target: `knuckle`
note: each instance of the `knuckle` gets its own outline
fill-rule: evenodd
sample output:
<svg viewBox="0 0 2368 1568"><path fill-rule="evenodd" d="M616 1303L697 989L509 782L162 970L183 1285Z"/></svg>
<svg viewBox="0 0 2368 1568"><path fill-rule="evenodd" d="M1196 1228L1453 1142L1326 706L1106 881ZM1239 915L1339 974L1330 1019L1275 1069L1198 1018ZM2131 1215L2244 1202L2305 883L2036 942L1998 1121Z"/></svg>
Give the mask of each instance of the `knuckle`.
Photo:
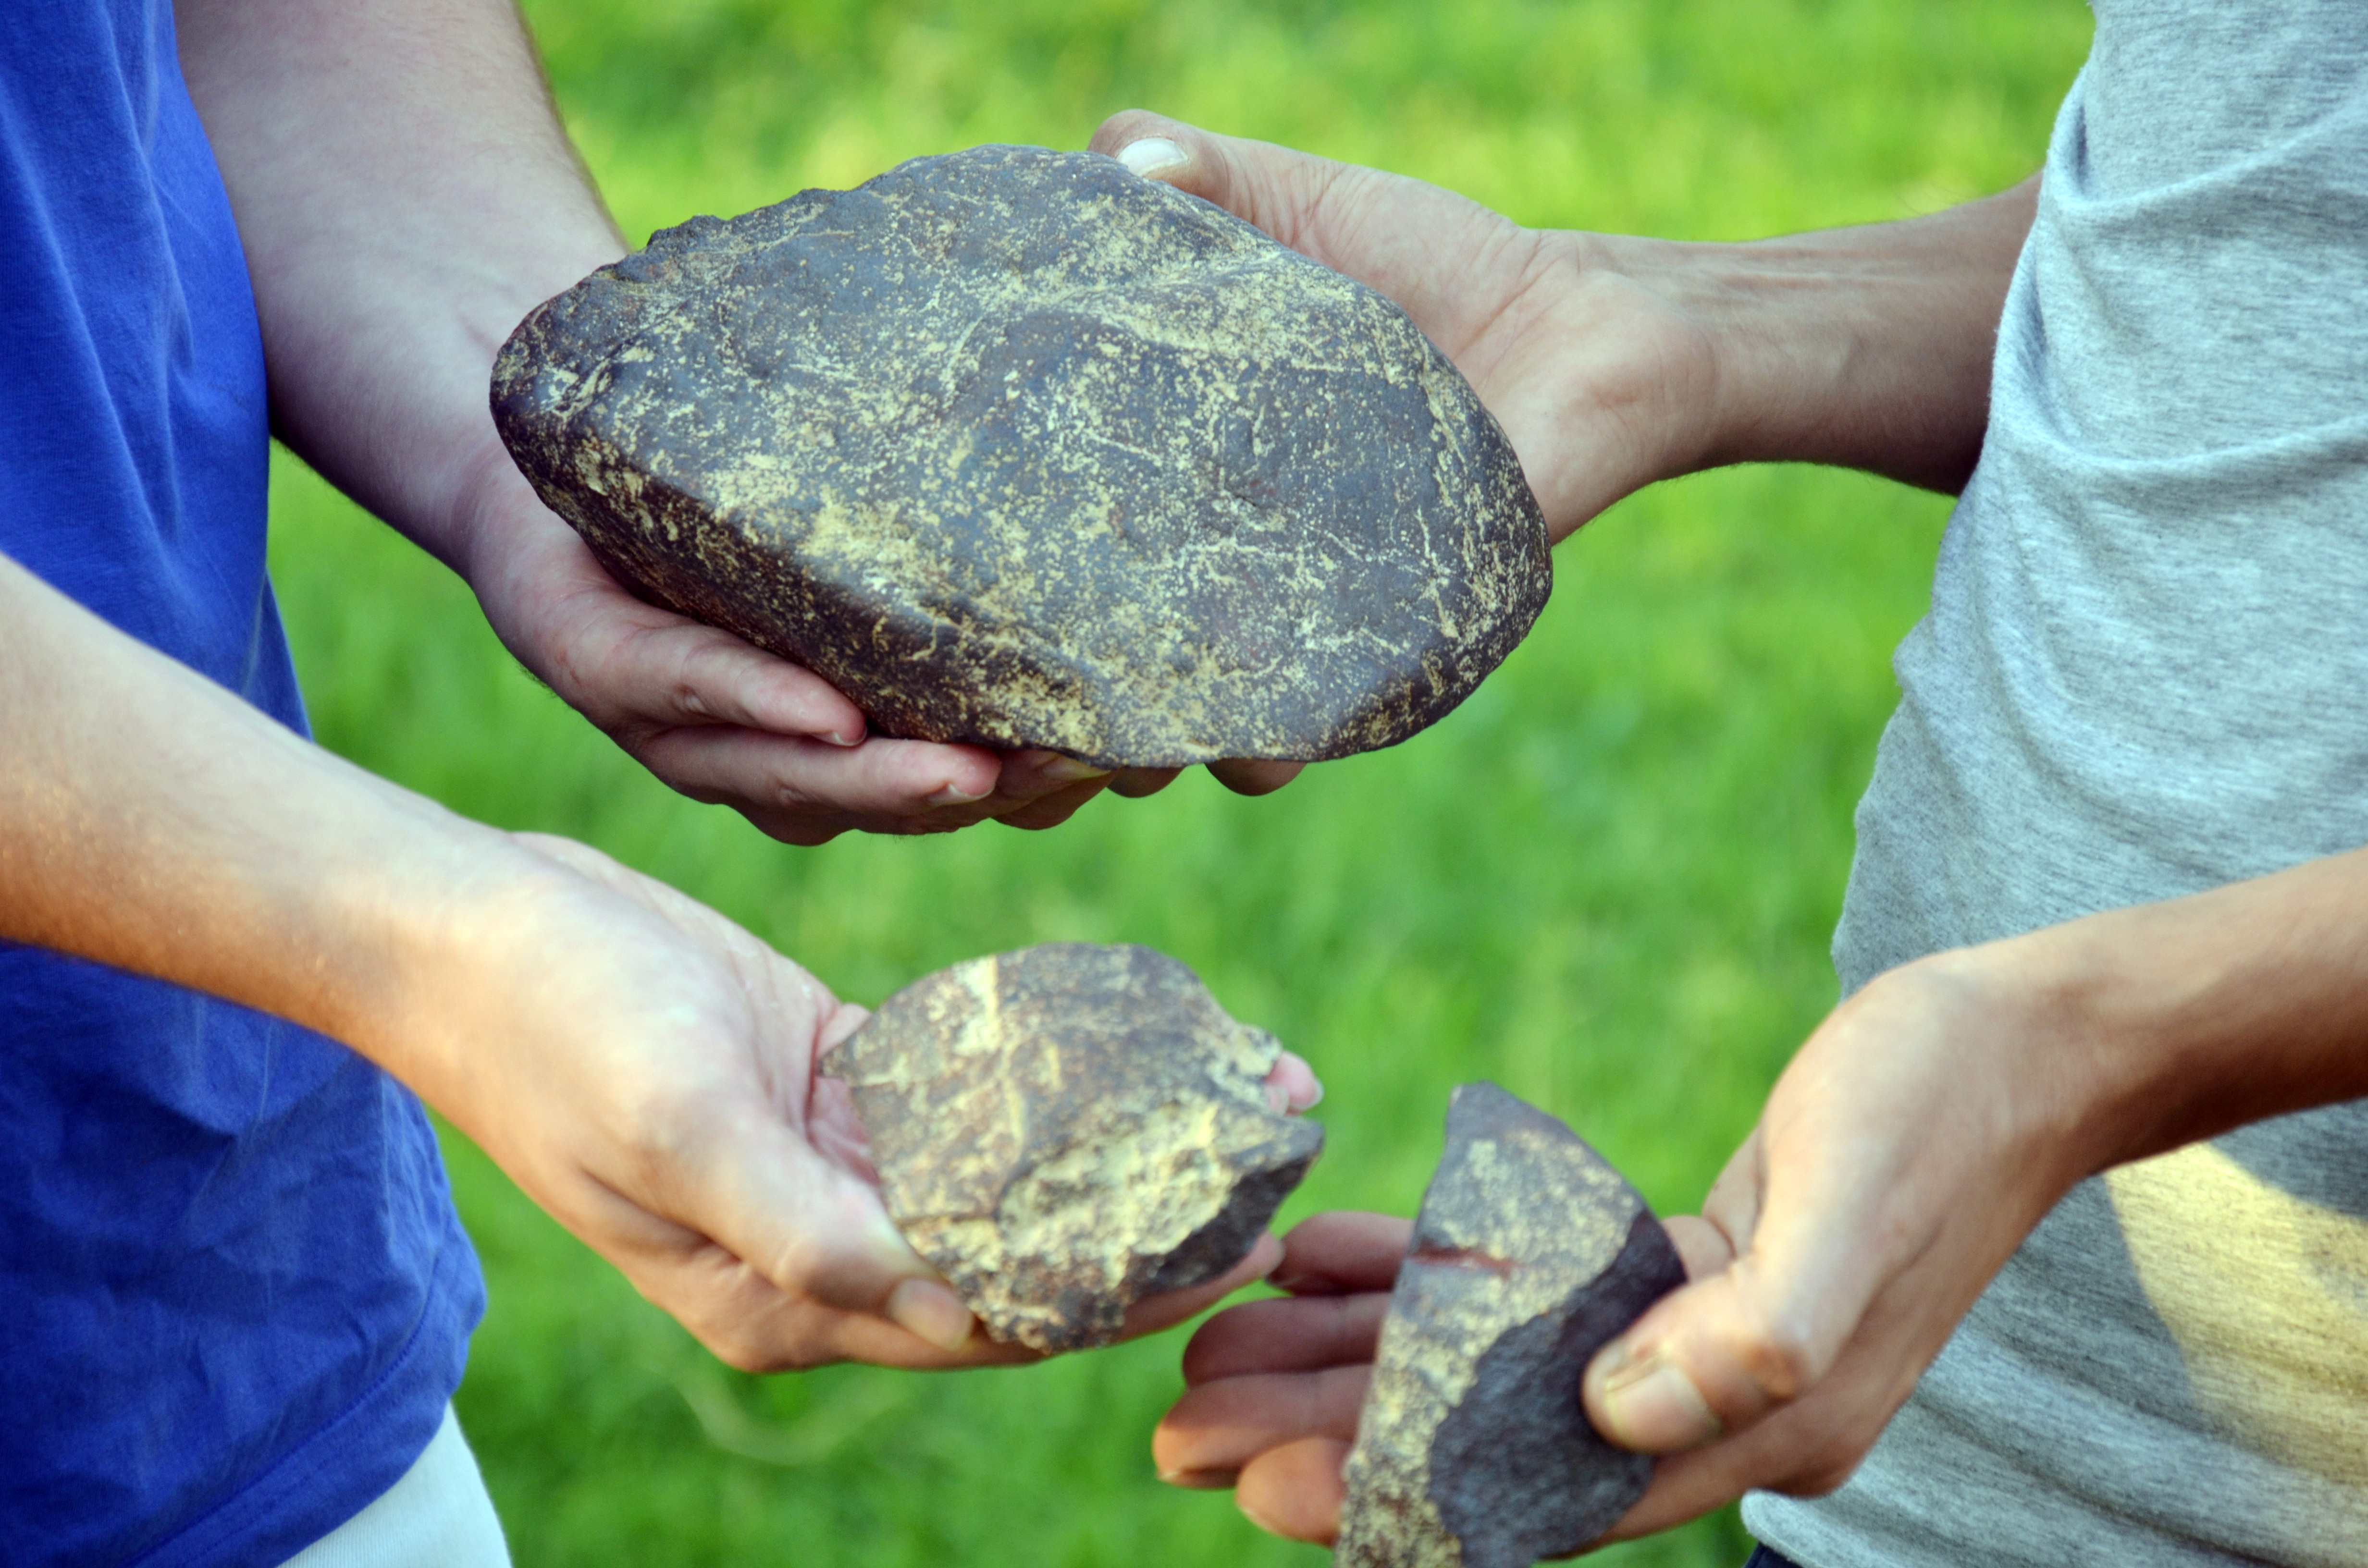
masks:
<svg viewBox="0 0 2368 1568"><path fill-rule="evenodd" d="M701 1342L717 1358L734 1370L754 1375L775 1369L767 1355L757 1346L734 1335L724 1333L711 1333L700 1336Z"/></svg>
<svg viewBox="0 0 2368 1568"><path fill-rule="evenodd" d="M780 1347L740 1327L728 1328L712 1328L699 1335L701 1343L720 1360L736 1371L751 1374L766 1374L803 1369L808 1365Z"/></svg>
<svg viewBox="0 0 2368 1568"><path fill-rule="evenodd" d="M829 842L850 829L851 825L834 817L769 812L754 812L744 810L743 813L761 831L776 840L800 847L816 846Z"/></svg>
<svg viewBox="0 0 2368 1568"><path fill-rule="evenodd" d="M801 1301L815 1297L817 1286L846 1277L859 1267L860 1259L845 1250L827 1244L809 1232L799 1230L782 1236L767 1257L757 1261L758 1271L774 1288Z"/></svg>
<svg viewBox="0 0 2368 1568"><path fill-rule="evenodd" d="M1872 1440L1832 1446L1816 1452L1782 1488L1791 1494L1814 1497L1827 1495L1846 1484L1862 1462L1872 1445Z"/></svg>
<svg viewBox="0 0 2368 1568"><path fill-rule="evenodd" d="M1797 1399L1818 1381L1824 1369L1820 1357L1804 1325L1786 1316L1762 1314L1748 1324L1730 1346L1746 1378L1761 1392L1770 1404L1784 1404Z"/></svg>
<svg viewBox="0 0 2368 1568"><path fill-rule="evenodd" d="M705 1152L716 1146L725 1113L712 1096L653 1092L637 1096L631 1110L626 1142L647 1178L662 1186L679 1186Z"/></svg>
<svg viewBox="0 0 2368 1568"><path fill-rule="evenodd" d="M1158 122L1159 117L1147 110L1133 108L1118 111L1106 119L1097 130L1090 144L1095 152L1111 153L1133 138L1131 134L1140 127Z"/></svg>
<svg viewBox="0 0 2368 1568"><path fill-rule="evenodd" d="M771 806L776 811L795 814L814 812L823 804L803 781L796 779L775 779L771 792Z"/></svg>
<svg viewBox="0 0 2368 1568"><path fill-rule="evenodd" d="M981 819L980 813L933 814L894 818L883 827L887 833L905 836L923 836L951 833L971 825Z"/></svg>

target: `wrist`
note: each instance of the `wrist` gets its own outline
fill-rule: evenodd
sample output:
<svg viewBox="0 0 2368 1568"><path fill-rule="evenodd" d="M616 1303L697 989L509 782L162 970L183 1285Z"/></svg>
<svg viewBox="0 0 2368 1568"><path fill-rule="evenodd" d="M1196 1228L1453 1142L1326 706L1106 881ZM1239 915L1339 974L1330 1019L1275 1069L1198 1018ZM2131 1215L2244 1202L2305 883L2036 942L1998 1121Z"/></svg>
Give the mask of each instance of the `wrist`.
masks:
<svg viewBox="0 0 2368 1568"><path fill-rule="evenodd" d="M1573 236L1581 245L1580 277L1600 295L1596 313L1651 312L1662 318L1663 359L1647 419L1635 422L1652 432L1653 439L1635 453L1636 486L1715 466L1733 444L1728 434L1742 412L1736 395L1738 348L1725 313L1719 308L1720 273L1735 246L1690 244L1641 236L1588 234Z"/></svg>
<svg viewBox="0 0 2368 1568"><path fill-rule="evenodd" d="M539 524L552 521L499 438L487 415L484 425L455 453L453 496L440 535L450 547L438 554L484 599L490 590L496 594L505 571Z"/></svg>
<svg viewBox="0 0 2368 1568"><path fill-rule="evenodd" d="M1708 358L1707 393L1684 415L1685 440L1668 454L1671 473L1746 461L1808 461L1860 468L1931 488L1955 489L1973 466L1987 420L1989 371L2005 291L2035 203L2035 179L2009 192L1926 218L1739 244L1682 243L1603 238L1603 255L1699 336Z"/></svg>
<svg viewBox="0 0 2368 1568"><path fill-rule="evenodd" d="M2012 998L2007 1020L2053 1066L2051 1088L2067 1128L2074 1177L2083 1177L2158 1149L2166 1119L2178 1119L2171 1101L2183 1094L2169 1052L2163 1051L2165 1025L2179 1005L2172 993L2146 985L2133 971L2125 923L2106 915L2078 919L1986 946L1968 957L1995 971Z"/></svg>
<svg viewBox="0 0 2368 1568"><path fill-rule="evenodd" d="M2124 1151L2142 1134L2135 1123L2149 1100L2135 1020L2112 1017L2100 1004L2120 985L2109 950L2073 923L1928 957L1908 967L1958 989L1966 1024L1955 1032L1986 1057L1984 1066L2004 1090L1998 1106L2015 1160L2030 1168L2054 1195L2128 1155Z"/></svg>
<svg viewBox="0 0 2368 1568"><path fill-rule="evenodd" d="M1928 961L1978 974L2000 1026L2025 1041L2084 1176L2225 1132L2252 1120L2368 1096L2368 851L2353 851L2185 897L2110 910Z"/></svg>
<svg viewBox="0 0 2368 1568"><path fill-rule="evenodd" d="M1873 1050L1930 1055L1939 1068L1941 1087L1930 1105L1951 1120L1987 1164L2010 1175L2009 1187L2030 1208L2022 1219L2033 1224L2063 1193L2114 1159L2130 1133L2125 1119L2135 1099L2122 1080L2128 1064L2098 1032L2087 1003L2093 980L2087 957L2051 930L1932 954L1880 975L1843 1006L1845 1012L1865 1004L1883 1024L1884 1038L1869 1040ZM1925 1136L1945 1142L1948 1136L1936 1125Z"/></svg>
<svg viewBox="0 0 2368 1568"><path fill-rule="evenodd" d="M1566 235L1577 254L1578 290L1593 296L1592 316L1648 310L1663 318L1662 342L1687 345L1682 369L1656 389L1664 395L1634 423L1656 437L1635 456L1640 483L1726 464L1800 456L1812 443L1808 431L1832 414L1849 352L1844 324L1814 299L1823 270L1813 243L1717 244L1671 242L1634 235Z"/></svg>
<svg viewBox="0 0 2368 1568"><path fill-rule="evenodd" d="M341 1027L331 1030L472 1136L484 1135L468 1108L484 1099L472 1087L492 1064L487 1046L514 1033L518 998L550 982L555 960L564 962L567 942L554 932L553 912L565 907L578 878L496 829L449 814L420 825L372 859L382 870L374 882L355 879L356 893L342 899L330 923L346 932Z"/></svg>
<svg viewBox="0 0 2368 1568"><path fill-rule="evenodd" d="M1707 414L1718 401L1714 350L1702 320L1687 309L1684 248L1656 240L1570 231L1516 231L1498 246L1507 258L1492 265L1491 300L1477 325L1466 324L1456 360L1520 450L1529 478L1556 541L1622 497L1656 481L1707 466L1712 437Z"/></svg>

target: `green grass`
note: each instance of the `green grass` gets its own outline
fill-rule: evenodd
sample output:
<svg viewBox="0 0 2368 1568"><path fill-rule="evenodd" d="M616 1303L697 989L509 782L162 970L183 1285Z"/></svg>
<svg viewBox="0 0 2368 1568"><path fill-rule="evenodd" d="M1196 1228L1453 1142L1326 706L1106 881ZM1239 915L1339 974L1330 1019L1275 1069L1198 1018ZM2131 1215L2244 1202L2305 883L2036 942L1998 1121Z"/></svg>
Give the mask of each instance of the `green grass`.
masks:
<svg viewBox="0 0 2368 1568"><path fill-rule="evenodd" d="M506 660L462 587L284 458L275 473L275 568L321 738L341 753L481 819L579 835L721 907L862 1002L958 958L1052 938L1146 941L1195 965L1234 1012L1275 1029L1325 1074L1329 1152L1284 1218L1335 1205L1410 1210L1430 1165L1449 1085L1486 1075L1566 1117L1668 1210L1690 1209L1751 1120L1767 1085L1834 994L1825 952L1850 851L1850 813L1893 696L1887 652L1920 611L1945 502L1852 475L1793 468L1736 471L1658 487L1617 508L1562 549L1554 600L1529 643L1456 715L1399 749L1317 768L1276 798L1240 801L1195 775L1151 801L1098 801L1062 830L786 848L660 788ZM1133 103L1450 183L1528 221L1724 238L1903 215L2013 182L2035 165L2089 25L2074 0L1972 5L1731 0L1251 6L1007 0L996 6L531 0L562 106L630 233L863 177L905 157L994 139L1078 146L1102 115ZM766 1380L726 1372L452 1137L451 1172L493 1290L460 1404L522 1564L1313 1565L1322 1554L1260 1536L1219 1496L1173 1493L1152 1479L1145 1438L1177 1386L1178 1335L1023 1371L928 1377L851 1367ZM1731 1513L1605 1556L1625 1565L1736 1563L1746 1547Z"/></svg>

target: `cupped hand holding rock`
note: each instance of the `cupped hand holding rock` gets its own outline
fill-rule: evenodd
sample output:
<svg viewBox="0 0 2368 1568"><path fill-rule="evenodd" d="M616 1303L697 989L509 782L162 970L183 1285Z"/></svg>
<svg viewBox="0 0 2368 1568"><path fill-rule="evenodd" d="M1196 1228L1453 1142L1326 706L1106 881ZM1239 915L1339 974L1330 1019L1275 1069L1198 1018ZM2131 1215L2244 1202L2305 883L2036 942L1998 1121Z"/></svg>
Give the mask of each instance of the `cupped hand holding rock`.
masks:
<svg viewBox="0 0 2368 1568"><path fill-rule="evenodd" d="M734 807L768 835L791 844L816 845L848 831L906 835L949 832L992 819L1031 829L1055 826L1110 782L1110 774L1044 750L1003 752L874 734L860 709L812 671L736 637L634 597L596 560L574 530L546 508L496 444L461 565L495 631L526 668L669 786L698 801Z"/></svg>
<svg viewBox="0 0 2368 1568"><path fill-rule="evenodd" d="M388 1064L479 1143L530 1197L735 1368L769 1371L848 1359L916 1368L1030 1360L1032 1353L978 1334L969 1311L889 1220L845 1085L816 1072L819 1056L863 1025L866 1010L837 1001L814 977L724 917L577 843L525 835L532 858L436 938L443 963ZM1112 1338L1154 1331L1192 1315L1273 1267L1280 1244L1263 1235L1218 1276L1134 1303ZM1280 1062L1276 1094L1308 1090Z"/></svg>

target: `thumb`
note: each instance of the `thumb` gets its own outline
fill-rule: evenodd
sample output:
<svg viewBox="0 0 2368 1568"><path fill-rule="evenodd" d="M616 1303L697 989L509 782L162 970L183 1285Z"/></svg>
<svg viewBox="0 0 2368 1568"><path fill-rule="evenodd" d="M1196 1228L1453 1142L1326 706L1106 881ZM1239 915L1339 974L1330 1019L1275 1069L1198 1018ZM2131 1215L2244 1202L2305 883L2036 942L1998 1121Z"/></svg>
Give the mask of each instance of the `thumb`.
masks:
<svg viewBox="0 0 2368 1568"><path fill-rule="evenodd" d="M1724 1270L1700 1278L1660 1301L1590 1361L1581 1386L1588 1415L1602 1434L1622 1447L1647 1453L1681 1452L1748 1427L1816 1387L1833 1367L1872 1300L1873 1282L1814 1225L1792 1229L1773 1211L1761 1219L1748 1248Z"/></svg>
<svg viewBox="0 0 2368 1568"><path fill-rule="evenodd" d="M1347 165L1276 144L1221 136L1146 110L1130 109L1112 116L1097 130L1088 149L1115 158L1139 176L1156 178L1228 210L1288 245L1304 250L1314 214Z"/></svg>
<svg viewBox="0 0 2368 1568"><path fill-rule="evenodd" d="M851 1312L878 1314L944 1351L962 1348L975 1325L968 1308L900 1233L871 1185L829 1162L784 1126L753 1115L734 1136L719 1137L704 1162L702 1231L787 1294Z"/></svg>

